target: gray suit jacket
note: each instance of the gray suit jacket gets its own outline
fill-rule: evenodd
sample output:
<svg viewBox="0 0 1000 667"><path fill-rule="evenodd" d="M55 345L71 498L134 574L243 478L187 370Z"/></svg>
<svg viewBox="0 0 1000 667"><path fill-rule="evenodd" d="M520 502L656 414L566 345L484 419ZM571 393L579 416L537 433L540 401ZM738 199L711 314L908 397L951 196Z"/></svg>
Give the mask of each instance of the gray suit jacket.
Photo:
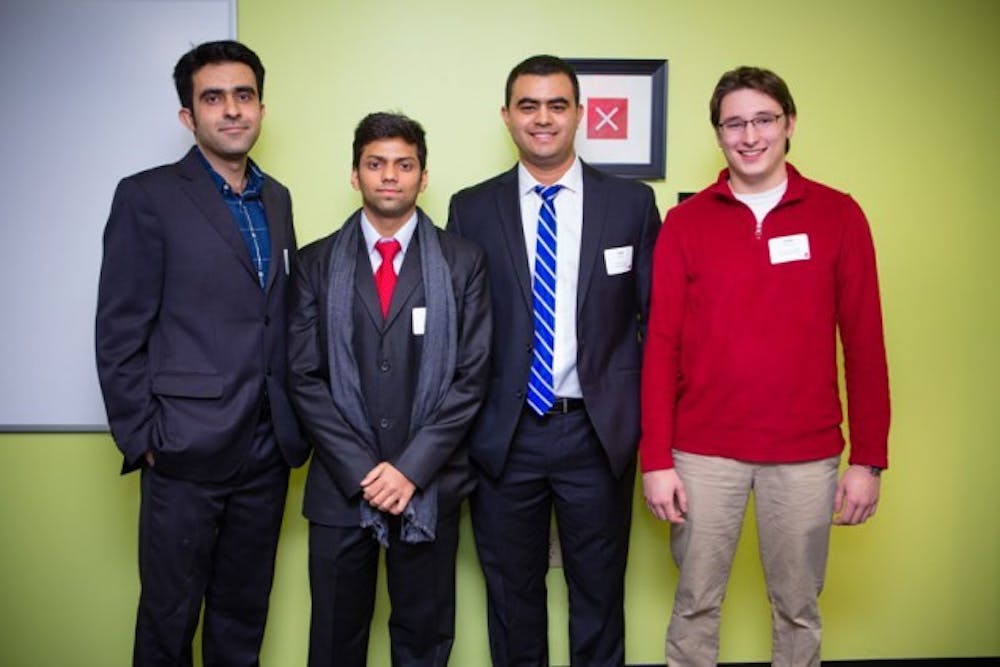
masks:
<svg viewBox="0 0 1000 667"><path fill-rule="evenodd" d="M289 192L280 183L266 176L262 192L272 250L266 289L262 292L244 241L225 202L193 147L181 161L124 178L118 185L105 231L96 320L97 365L112 434L124 457L123 473L140 466L144 451L153 450L159 472L194 481L222 481L237 470L248 452L265 401L280 449L289 465L302 465L308 454L285 391L285 320L288 279L286 264L294 266L296 247Z"/></svg>
<svg viewBox="0 0 1000 667"><path fill-rule="evenodd" d="M587 412L615 474L622 474L634 457L639 437L639 390L641 359L641 334L648 313L653 249L661 221L652 190L644 184L607 175L583 164L583 221L577 294L577 368ZM523 234L518 189L517 166L497 177L457 193L451 200L448 229L479 244L486 250L494 316L498 325L492 348L492 371L487 399L470 435L470 451L474 460L492 477L501 475L516 425L525 406L525 393L532 359L533 329L531 278ZM603 251L629 245L633 252L632 270L609 276Z"/></svg>

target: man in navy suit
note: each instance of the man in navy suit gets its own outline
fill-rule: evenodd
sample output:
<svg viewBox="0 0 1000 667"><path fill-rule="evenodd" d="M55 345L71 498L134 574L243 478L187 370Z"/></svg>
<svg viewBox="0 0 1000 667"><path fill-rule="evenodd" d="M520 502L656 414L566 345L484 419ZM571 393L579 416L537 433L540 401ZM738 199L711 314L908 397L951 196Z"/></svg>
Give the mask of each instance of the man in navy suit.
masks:
<svg viewBox="0 0 1000 667"><path fill-rule="evenodd" d="M486 248L494 316L501 325L493 339L490 386L486 401L469 437L470 451L479 478L471 504L474 532L488 590L488 618L492 658L495 665L547 665L546 575L551 512L555 511L569 596L571 662L575 665L622 665L624 661L623 590L639 424L640 339L648 308L652 250L661 220L650 187L603 174L579 161L572 143L583 114L576 75L569 63L551 56L534 56L517 65L508 75L502 116L520 155L515 168L453 196L448 228ZM554 227L554 233L542 232L545 219Z"/></svg>
<svg viewBox="0 0 1000 667"><path fill-rule="evenodd" d="M204 606L202 644L204 665L257 665L264 627L290 466L302 465L308 454L285 390L285 296L296 249L289 192L247 157L261 129L264 69L257 55L239 42L202 43L181 57L174 71L182 123L192 131L196 144L181 161L124 178L117 188L105 232L96 321L97 365L112 435L124 456L123 473L142 468L139 537L140 596L133 657L134 665L192 665L191 642Z"/></svg>
<svg viewBox="0 0 1000 667"><path fill-rule="evenodd" d="M337 232L304 248L295 276L289 333L290 388L293 402L315 451L305 486L304 514L310 521L309 571L312 601L309 666L365 666L380 546L385 546L388 587L392 610L389 624L393 666L445 667L454 638L455 568L460 502L471 491L473 479L463 438L485 394L491 326L484 254L475 245L436 228L415 202L427 183L425 132L417 122L397 114L377 113L364 117L354 133L352 183L364 203Z"/></svg>

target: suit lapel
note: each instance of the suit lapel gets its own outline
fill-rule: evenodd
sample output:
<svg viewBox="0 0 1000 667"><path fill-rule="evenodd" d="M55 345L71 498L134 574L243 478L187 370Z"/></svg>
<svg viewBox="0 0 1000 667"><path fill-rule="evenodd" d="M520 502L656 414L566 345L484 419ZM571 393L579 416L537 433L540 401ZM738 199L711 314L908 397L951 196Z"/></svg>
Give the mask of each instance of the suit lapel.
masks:
<svg viewBox="0 0 1000 667"><path fill-rule="evenodd" d="M607 224L608 208L607 190L600 173L583 163L583 212L579 272L577 288L577 313L578 321L582 316L583 306L593 273L599 269L603 232Z"/></svg>
<svg viewBox="0 0 1000 667"><path fill-rule="evenodd" d="M178 164L182 175L186 181L182 187L208 222L229 246L254 280L258 280L256 271L250 259L246 244L233 220L231 212L193 148Z"/></svg>
<svg viewBox="0 0 1000 667"><path fill-rule="evenodd" d="M520 205L520 193L518 189L518 170L516 166L506 174L497 191L497 203L501 232L509 254L512 266L516 275L526 307L531 310L532 306L531 283L531 268L528 263Z"/></svg>
<svg viewBox="0 0 1000 667"><path fill-rule="evenodd" d="M392 297L388 315L385 319L385 328L392 326L396 318L405 310L412 294L422 282L422 276L418 235L414 233L406 252Z"/></svg>
<svg viewBox="0 0 1000 667"><path fill-rule="evenodd" d="M285 231L288 227L275 187L271 181L265 176L261 196L265 217L267 222L271 253L269 269L266 285L266 291L270 290L279 271L286 271L286 253L290 252L291 240L286 236Z"/></svg>
<svg viewBox="0 0 1000 667"><path fill-rule="evenodd" d="M355 275L355 287L356 295L368 314L374 328L379 331L383 328L384 323L379 299L374 282L374 277L371 267L371 261L368 254L363 235L359 228L358 233L358 252ZM354 223L353 216L344 226Z"/></svg>

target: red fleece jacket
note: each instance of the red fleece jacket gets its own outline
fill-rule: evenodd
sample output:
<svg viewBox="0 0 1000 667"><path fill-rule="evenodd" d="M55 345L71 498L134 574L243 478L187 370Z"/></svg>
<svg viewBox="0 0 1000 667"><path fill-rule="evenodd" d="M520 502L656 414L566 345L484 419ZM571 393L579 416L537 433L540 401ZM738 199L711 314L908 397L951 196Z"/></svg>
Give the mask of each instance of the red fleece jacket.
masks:
<svg viewBox="0 0 1000 667"><path fill-rule="evenodd" d="M641 467L644 472L674 467L671 449L744 461L773 463L810 461L837 455L844 446L835 339L838 328L843 346L851 442L850 463L887 467L887 440L890 415L887 371L874 249L866 217L851 197L803 177L788 164L788 187L781 201L764 219L759 232L752 211L732 196L724 169L716 183L669 211L654 251L652 298L642 374L642 410Z"/></svg>

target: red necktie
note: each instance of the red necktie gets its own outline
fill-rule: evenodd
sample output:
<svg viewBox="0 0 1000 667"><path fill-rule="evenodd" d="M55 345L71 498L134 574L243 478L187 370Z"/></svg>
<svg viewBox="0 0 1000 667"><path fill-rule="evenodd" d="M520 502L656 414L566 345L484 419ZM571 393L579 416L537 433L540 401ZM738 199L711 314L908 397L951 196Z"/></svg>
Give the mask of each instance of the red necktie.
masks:
<svg viewBox="0 0 1000 667"><path fill-rule="evenodd" d="M401 249L400 243L394 239L378 241L375 246L382 258L382 262L374 275L375 282L381 306L383 317L387 317L394 288L397 281L397 275L393 263L394 258Z"/></svg>

